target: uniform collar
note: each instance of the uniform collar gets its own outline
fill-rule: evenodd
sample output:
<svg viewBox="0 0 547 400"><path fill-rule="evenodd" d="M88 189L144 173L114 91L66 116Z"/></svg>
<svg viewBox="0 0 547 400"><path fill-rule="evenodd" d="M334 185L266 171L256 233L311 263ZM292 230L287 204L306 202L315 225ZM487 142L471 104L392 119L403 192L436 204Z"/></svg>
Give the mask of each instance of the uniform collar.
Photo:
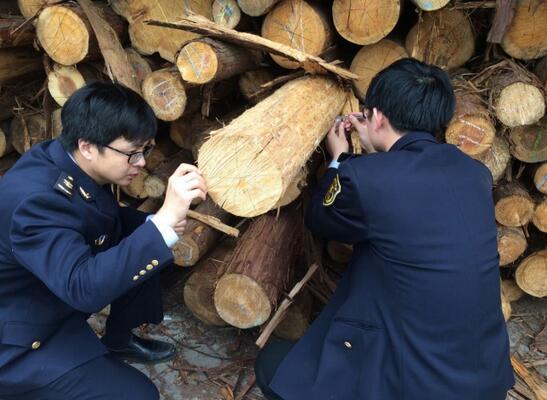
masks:
<svg viewBox="0 0 547 400"><path fill-rule="evenodd" d="M416 131L410 131L405 134L393 144L389 151L396 151L400 150L413 143L419 141L426 141L434 143L438 143L434 136L428 132Z"/></svg>
<svg viewBox="0 0 547 400"><path fill-rule="evenodd" d="M58 140L53 140L49 147L49 154L56 165L63 171L74 177L74 191L78 193L84 200L89 201L96 200L98 196L104 196L105 192L104 188L98 184L88 175L84 172L70 156Z"/></svg>

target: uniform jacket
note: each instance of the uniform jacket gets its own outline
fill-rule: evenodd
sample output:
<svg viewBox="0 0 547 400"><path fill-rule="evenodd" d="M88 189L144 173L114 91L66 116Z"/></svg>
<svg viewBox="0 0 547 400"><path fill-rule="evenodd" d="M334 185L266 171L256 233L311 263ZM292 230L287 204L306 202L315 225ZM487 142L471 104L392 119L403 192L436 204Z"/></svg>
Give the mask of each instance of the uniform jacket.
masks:
<svg viewBox="0 0 547 400"><path fill-rule="evenodd" d="M429 133L409 132L396 142L388 152L349 157L341 162L338 169L329 168L312 197L306 217L306 224L312 232L325 238L354 244L353 257L331 300L307 332L284 359L272 381L271 388L285 400L309 399L320 400L503 400L507 391L514 384L509 355L509 343L500 303L500 283L491 176L486 168L451 145L437 143Z"/></svg>
<svg viewBox="0 0 547 400"><path fill-rule="evenodd" d="M158 273L161 268L172 261L172 254L153 222L145 222L146 214L127 208L120 208L109 190L98 185L77 166L57 141L48 141L34 147L25 153L21 158L0 181L0 310L0 394L20 393L46 385L74 367L108 352L85 321L90 313L97 312L127 291Z"/></svg>

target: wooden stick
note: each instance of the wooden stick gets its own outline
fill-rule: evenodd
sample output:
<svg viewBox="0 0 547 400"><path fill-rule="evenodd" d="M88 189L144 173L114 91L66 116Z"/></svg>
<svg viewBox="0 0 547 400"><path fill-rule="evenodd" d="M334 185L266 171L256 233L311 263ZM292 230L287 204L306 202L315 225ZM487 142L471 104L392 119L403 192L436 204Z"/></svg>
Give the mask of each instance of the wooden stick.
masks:
<svg viewBox="0 0 547 400"><path fill-rule="evenodd" d="M194 219L199 221L226 234L237 238L239 235L239 230L223 223L217 218L207 215L202 214L193 210L188 210L187 216Z"/></svg>
<svg viewBox="0 0 547 400"><path fill-rule="evenodd" d="M318 269L319 265L315 263L311 265L303 279L296 284L286 298L282 302L274 315L266 326L264 330L259 337L255 343L258 347L263 348L266 343L273 332L277 326L281 321L290 305L294 302L294 298Z"/></svg>
<svg viewBox="0 0 547 400"><path fill-rule="evenodd" d="M547 384L540 378L536 372L528 369L521 362L516 355L511 355L511 361L513 368L516 373L530 388L533 392L537 400L547 400Z"/></svg>
<svg viewBox="0 0 547 400"><path fill-rule="evenodd" d="M244 32L240 32L217 24L199 15L190 15L182 18L175 23L171 23L154 20L148 20L144 22L150 25L159 26L175 29L189 31L247 47L267 52L284 57L297 62L308 72L313 73L323 73L330 72L346 80L355 79L359 79L358 75L354 74L347 70L333 65L319 57L308 54L295 49L289 46L278 43L256 35Z"/></svg>

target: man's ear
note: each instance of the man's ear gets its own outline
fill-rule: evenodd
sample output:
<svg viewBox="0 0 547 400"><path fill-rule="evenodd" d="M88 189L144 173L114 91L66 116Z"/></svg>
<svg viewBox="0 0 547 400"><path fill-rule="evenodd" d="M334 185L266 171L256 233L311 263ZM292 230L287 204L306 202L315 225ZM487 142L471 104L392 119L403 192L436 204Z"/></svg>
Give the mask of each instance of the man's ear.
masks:
<svg viewBox="0 0 547 400"><path fill-rule="evenodd" d="M90 142L83 139L78 139L78 148L76 149L81 155L83 157L87 160L90 161L94 158L98 150L96 145L91 143Z"/></svg>

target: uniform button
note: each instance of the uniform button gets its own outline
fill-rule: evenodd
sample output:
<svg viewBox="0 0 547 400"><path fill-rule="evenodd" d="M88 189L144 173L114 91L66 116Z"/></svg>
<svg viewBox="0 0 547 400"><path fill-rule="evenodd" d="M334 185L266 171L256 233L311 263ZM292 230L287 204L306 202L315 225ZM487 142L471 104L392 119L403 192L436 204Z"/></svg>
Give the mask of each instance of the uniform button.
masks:
<svg viewBox="0 0 547 400"><path fill-rule="evenodd" d="M41 345L41 342L38 340L37 340L33 342L31 346L33 350L37 350Z"/></svg>
<svg viewBox="0 0 547 400"><path fill-rule="evenodd" d="M150 271L151 270L154 268L152 264L148 264L146 267L146 270Z"/></svg>
<svg viewBox="0 0 547 400"><path fill-rule="evenodd" d="M351 342L347 341L345 341L344 344L345 347L349 349L353 348L352 347L352 346Z"/></svg>
<svg viewBox="0 0 547 400"><path fill-rule="evenodd" d="M157 266L159 265L159 261L154 259L154 260L151 261L151 263L153 266Z"/></svg>
<svg viewBox="0 0 547 400"><path fill-rule="evenodd" d="M137 281L140 277L139 275L135 275L133 278L133 281Z"/></svg>
<svg viewBox="0 0 547 400"><path fill-rule="evenodd" d="M144 269L140 271L139 270L139 274L142 276L143 276L147 273L146 272Z"/></svg>

